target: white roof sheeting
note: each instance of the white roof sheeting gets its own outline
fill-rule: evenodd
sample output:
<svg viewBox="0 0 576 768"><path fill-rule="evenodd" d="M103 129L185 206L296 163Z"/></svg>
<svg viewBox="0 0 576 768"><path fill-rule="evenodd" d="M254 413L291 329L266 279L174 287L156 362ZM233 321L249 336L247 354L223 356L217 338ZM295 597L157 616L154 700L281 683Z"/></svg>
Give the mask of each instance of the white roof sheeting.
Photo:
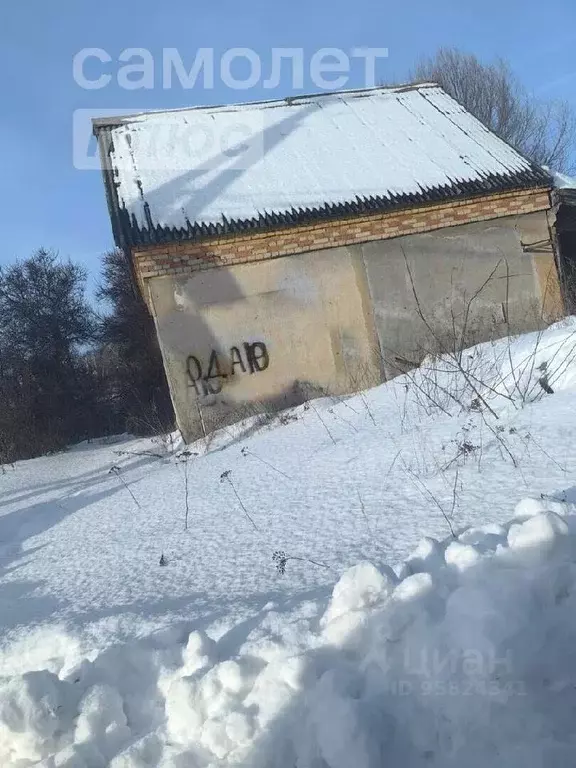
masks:
<svg viewBox="0 0 576 768"><path fill-rule="evenodd" d="M113 181L112 202L128 240L168 239L229 230L235 223L253 226L292 221L315 211L356 211L360 206L392 207L399 204L412 205L440 198L540 185L551 185L548 175L501 140L436 85L428 84L403 88L375 88L235 106L195 108L94 121L97 134L109 136L109 169Z"/></svg>

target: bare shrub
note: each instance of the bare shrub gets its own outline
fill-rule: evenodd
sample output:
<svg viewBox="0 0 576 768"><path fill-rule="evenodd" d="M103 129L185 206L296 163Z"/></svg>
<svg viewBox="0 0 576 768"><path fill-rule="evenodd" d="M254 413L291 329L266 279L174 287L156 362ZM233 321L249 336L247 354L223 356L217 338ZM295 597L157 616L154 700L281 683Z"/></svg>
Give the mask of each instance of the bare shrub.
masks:
<svg viewBox="0 0 576 768"><path fill-rule="evenodd" d="M460 303L451 303L449 318L439 322L430 311L425 310L419 296L410 266L405 256L405 266L414 303L414 311L423 328L418 356L419 368L410 362L402 369L398 357L384 358L384 364L406 374L412 397L420 408L428 415L439 412L449 415L456 409L487 413L497 422L496 404L500 401L507 401L517 408L528 402L553 392L554 383L574 358L576 351L576 334L569 334L561 344L556 343L548 355L544 345L545 331L548 326L546 317L547 287L539 309L532 303L524 312L530 312L536 336L523 357L516 351L509 296L510 272L507 260L501 259L472 294L460 296ZM475 305L482 303L482 294L494 279L505 281L505 299L502 305L503 320L492 331L489 325L485 325L485 314L477 311ZM481 345L469 348L479 340L483 341Z"/></svg>

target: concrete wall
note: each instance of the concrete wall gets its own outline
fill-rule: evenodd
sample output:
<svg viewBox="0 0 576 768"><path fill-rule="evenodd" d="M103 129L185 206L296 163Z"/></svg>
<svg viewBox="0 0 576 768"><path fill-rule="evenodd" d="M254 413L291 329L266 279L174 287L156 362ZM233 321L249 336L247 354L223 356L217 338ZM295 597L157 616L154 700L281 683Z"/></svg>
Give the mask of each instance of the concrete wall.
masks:
<svg viewBox="0 0 576 768"><path fill-rule="evenodd" d="M449 347L464 332L466 345L534 328L560 315L562 310L546 211L439 230L429 233L364 244L361 248L366 267L378 336L388 377L394 375L411 363L418 364L426 353Z"/></svg>
<svg viewBox="0 0 576 768"><path fill-rule="evenodd" d="M360 253L348 248L337 248L251 264L245 264L201 271L188 276L156 278L148 281L149 297L154 313L178 421L186 437L196 436L203 426L198 422L202 414L207 431L238 416L242 405L250 402L277 408L327 390L337 393L349 392L353 381L358 380L363 387L380 382L381 373L365 271Z"/></svg>
<svg viewBox="0 0 576 768"><path fill-rule="evenodd" d="M541 307L544 300L548 317L561 311L546 211L441 229L434 232L331 248L250 263L235 264L146 279L148 297L156 322L178 421L187 439L239 417L246 402L277 408L324 391L343 393L371 386L420 359L434 344L417 310L412 281L426 319L440 334L461 327L469 300L494 272L470 308L467 324L469 343L515 331L536 328L541 321Z"/></svg>

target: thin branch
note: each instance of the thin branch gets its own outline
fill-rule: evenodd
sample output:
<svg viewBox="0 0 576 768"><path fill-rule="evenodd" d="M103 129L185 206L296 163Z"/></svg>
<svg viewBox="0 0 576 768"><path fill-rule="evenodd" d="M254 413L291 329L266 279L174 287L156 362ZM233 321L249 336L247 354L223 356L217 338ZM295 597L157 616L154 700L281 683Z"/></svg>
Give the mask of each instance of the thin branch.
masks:
<svg viewBox="0 0 576 768"><path fill-rule="evenodd" d="M141 506L122 475L119 466L115 466L111 468L110 473L114 474L123 484L125 488L128 492L133 500L138 509L141 510Z"/></svg>
<svg viewBox="0 0 576 768"><path fill-rule="evenodd" d="M284 575L286 571L286 564L291 560L310 563L318 567L324 568L328 570L335 571L332 567L326 564L310 558L290 555L283 550L277 550L273 552L272 559L276 566L277 571L280 575Z"/></svg>
<svg viewBox="0 0 576 768"><path fill-rule="evenodd" d="M248 449L245 447L241 449L241 453L244 457L250 455L279 474L283 476L289 480L293 479L287 474L273 465L273 464Z"/></svg>
<svg viewBox="0 0 576 768"><path fill-rule="evenodd" d="M404 250L402 249L406 268L410 281L412 291L416 305L418 315L436 342L443 353L450 356L450 352L441 341L431 326L422 309L417 292L413 276ZM499 417L494 410L493 410L469 378L465 370L456 357L456 363L460 371L478 399L493 416L497 421ZM478 290L477 290L468 303L467 313L471 304L477 297L493 276L495 271L501 262L499 261L486 280Z"/></svg>
<svg viewBox="0 0 576 768"><path fill-rule="evenodd" d="M459 476L459 468L457 465L456 467L453 490L453 497L451 510L450 514L450 518L453 518L457 502L457 487Z"/></svg>
<svg viewBox="0 0 576 768"><path fill-rule="evenodd" d="M420 480L405 463L403 463L405 470L409 475L417 490L426 498L426 497L439 509L449 528L451 534L454 539L456 538L454 527L448 515L436 497Z"/></svg>
<svg viewBox="0 0 576 768"><path fill-rule="evenodd" d="M243 502L230 476L232 470L228 470L221 474L220 480L222 483L225 479L229 483L234 493L237 500L245 515L252 525L255 530L259 532L259 529L250 515Z"/></svg>
<svg viewBox="0 0 576 768"><path fill-rule="evenodd" d="M186 458L184 470L185 484L185 524L184 529L188 531L189 506L188 478L188 459Z"/></svg>
<svg viewBox="0 0 576 768"><path fill-rule="evenodd" d="M308 401L310 406L323 426L331 440L334 445L336 445L336 441L333 435L325 422L320 415L318 411L314 405L312 401Z"/></svg>

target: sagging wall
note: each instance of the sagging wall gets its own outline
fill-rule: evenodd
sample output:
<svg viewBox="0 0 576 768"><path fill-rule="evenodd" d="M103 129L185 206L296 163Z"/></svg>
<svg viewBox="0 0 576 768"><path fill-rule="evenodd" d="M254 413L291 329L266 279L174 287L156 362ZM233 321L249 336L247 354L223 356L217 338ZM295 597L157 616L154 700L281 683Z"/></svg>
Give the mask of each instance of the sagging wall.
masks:
<svg viewBox="0 0 576 768"><path fill-rule="evenodd" d="M184 276L151 279L148 287L178 422L187 439L239 418L243 403L257 403L269 408L280 408L324 392L344 393L357 386L372 386L382 380L365 270L360 253L348 248L337 248L250 264L244 264L200 271Z"/></svg>
<svg viewBox="0 0 576 768"><path fill-rule="evenodd" d="M546 210L542 210L389 239L377 240L240 263L209 264L205 261L197 268L170 266L172 273L149 276L143 282L156 323L178 422L187 440L245 415L244 404L260 404L275 409L323 392L344 393L371 386L418 361L431 344L416 305L415 292L424 312L439 329L460 322L467 297L473 296L496 268L470 309L467 325L478 332L471 342L537 327L542 318L542 303L547 321L562 312Z"/></svg>

